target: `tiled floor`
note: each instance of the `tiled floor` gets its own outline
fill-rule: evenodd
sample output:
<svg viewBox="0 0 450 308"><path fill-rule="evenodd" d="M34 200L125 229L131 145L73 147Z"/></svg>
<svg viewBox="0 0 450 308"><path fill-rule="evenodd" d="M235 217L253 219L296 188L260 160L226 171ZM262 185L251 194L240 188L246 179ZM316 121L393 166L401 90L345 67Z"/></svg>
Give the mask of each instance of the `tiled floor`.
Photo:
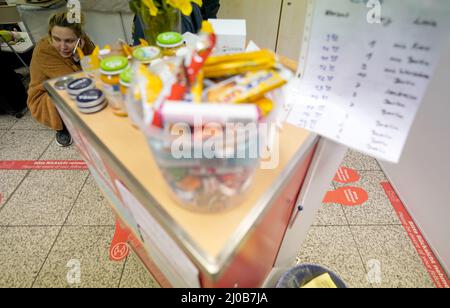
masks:
<svg viewBox="0 0 450 308"><path fill-rule="evenodd" d="M109 206L88 171L0 171L0 193L2 197L0 203L0 287L159 287L132 252L124 262L113 262L109 260L109 245L114 233L115 219ZM23 119L18 120L8 116L0 116L0 160L79 160L80 156L74 147L62 149L56 146L53 132L37 124L28 113ZM78 265L80 269L81 277L70 275Z"/></svg>
<svg viewBox="0 0 450 308"><path fill-rule="evenodd" d="M382 188L380 182L388 181L376 160L353 151L349 151L342 165L357 170L362 178L357 182L345 185L336 182L332 184L336 189L342 186L350 186L361 187L369 193L369 200L360 206L349 207L336 204L324 204L318 215L298 256L298 263L310 263L319 264L331 270L343 278L349 287L384 287L388 288L409 287L422 287L433 288L434 285L413 245Z"/></svg>
<svg viewBox="0 0 450 308"><path fill-rule="evenodd" d="M88 171L0 171L0 268L0 287L154 287L158 286L135 255L131 254L123 262L111 262L108 257L108 248L114 232L115 220L109 206ZM376 160L350 151L342 165L358 170L362 180L350 185L364 188L369 194L369 201L359 207L346 207L336 204L324 204L319 213L298 256L298 262L320 264L335 272L351 287L434 287L431 280L380 185L386 179ZM53 132L37 124L29 114L20 120L6 116L0 116L0 160L77 160L81 158L73 146L64 150L56 146ZM341 184L331 183L330 189L337 189ZM374 270L380 275L374 276Z"/></svg>

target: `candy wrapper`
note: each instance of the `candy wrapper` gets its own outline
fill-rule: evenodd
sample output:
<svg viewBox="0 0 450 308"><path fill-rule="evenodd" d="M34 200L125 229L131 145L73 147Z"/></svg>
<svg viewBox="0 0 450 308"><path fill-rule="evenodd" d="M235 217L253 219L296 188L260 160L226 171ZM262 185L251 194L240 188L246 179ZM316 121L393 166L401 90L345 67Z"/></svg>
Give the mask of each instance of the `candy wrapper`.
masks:
<svg viewBox="0 0 450 308"><path fill-rule="evenodd" d="M238 75L217 84L207 89L205 95L205 99L210 102L235 103L253 102L262 98L268 93L284 85L287 81L279 75L276 71L270 70L261 70L263 71L251 72L242 75Z"/></svg>

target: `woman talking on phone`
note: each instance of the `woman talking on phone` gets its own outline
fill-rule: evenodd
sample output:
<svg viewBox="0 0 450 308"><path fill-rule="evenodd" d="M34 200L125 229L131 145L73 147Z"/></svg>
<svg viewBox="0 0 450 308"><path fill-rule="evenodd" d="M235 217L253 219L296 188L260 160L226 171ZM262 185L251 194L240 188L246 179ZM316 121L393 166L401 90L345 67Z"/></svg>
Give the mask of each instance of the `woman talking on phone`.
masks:
<svg viewBox="0 0 450 308"><path fill-rule="evenodd" d="M49 24L48 36L41 39L35 48L30 67L31 80L28 92L28 98L27 105L33 117L42 124L56 131L56 141L59 146L65 147L72 144L72 139L63 122L53 102L44 87L44 83L48 80L70 74L81 70L80 60L76 51L77 46L81 48L85 54L91 54L95 46L84 32L82 28L83 18L81 23L70 23L67 17L67 12L54 14L50 19Z"/></svg>

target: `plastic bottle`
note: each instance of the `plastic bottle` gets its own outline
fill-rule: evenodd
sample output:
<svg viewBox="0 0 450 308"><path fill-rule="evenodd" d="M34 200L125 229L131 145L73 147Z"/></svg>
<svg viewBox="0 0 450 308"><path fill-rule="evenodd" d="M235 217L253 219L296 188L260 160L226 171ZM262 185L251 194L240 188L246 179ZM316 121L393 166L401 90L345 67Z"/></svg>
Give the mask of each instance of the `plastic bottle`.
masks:
<svg viewBox="0 0 450 308"><path fill-rule="evenodd" d="M161 33L157 38L157 45L161 48L163 56L171 57L176 55L177 50L183 47L184 47L184 40L182 35L176 32L164 32L166 33Z"/></svg>
<svg viewBox="0 0 450 308"><path fill-rule="evenodd" d="M101 66L101 80L103 85L103 89L108 100L108 102L113 111L115 115L124 117L128 115L127 114L122 95L120 91L120 75L128 66L128 58L121 56L111 56L101 61L100 68Z"/></svg>

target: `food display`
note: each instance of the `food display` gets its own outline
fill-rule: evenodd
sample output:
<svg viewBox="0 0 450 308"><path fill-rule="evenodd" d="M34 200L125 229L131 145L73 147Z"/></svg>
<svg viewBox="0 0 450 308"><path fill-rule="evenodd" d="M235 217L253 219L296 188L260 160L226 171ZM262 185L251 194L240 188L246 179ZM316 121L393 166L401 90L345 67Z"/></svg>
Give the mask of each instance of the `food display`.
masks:
<svg viewBox="0 0 450 308"><path fill-rule="evenodd" d="M276 55L268 50L219 56L211 56L216 43L216 38L211 24L204 22L197 39L189 44L184 43L183 36L177 33L162 33L157 40L157 46L150 46L141 39L141 45L132 47L121 42L119 48L123 54L111 54L107 48L101 49L97 47L94 55L80 57L89 57L89 72L99 86L99 90L76 79L67 86L70 95L75 98L80 112L88 113L101 111L107 103L115 115L129 117L132 125L142 131L165 180L179 204L188 209L203 212L215 212L224 210L240 204L251 187L253 177L260 161L261 151L267 150L267 135L260 130L260 124L270 124L275 120L280 103L274 94L288 82L287 70L280 65ZM92 74L93 68L97 73ZM80 83L79 87L72 88Z"/></svg>

